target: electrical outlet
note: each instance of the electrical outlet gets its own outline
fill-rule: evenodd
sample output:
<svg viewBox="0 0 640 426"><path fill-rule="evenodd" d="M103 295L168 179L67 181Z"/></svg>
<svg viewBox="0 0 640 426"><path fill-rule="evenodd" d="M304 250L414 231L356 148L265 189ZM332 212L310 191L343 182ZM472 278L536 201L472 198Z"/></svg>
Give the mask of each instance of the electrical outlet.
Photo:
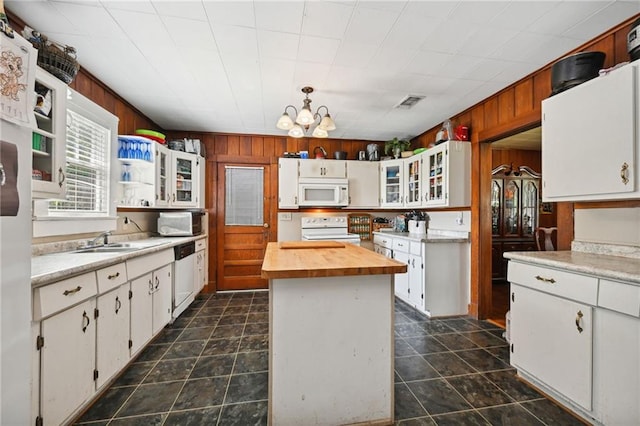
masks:
<svg viewBox="0 0 640 426"><path fill-rule="evenodd" d="M278 213L279 217L279 220L284 221L291 221L292 219L292 213L290 212L280 212L282 213Z"/></svg>
<svg viewBox="0 0 640 426"><path fill-rule="evenodd" d="M458 216L457 218L456 216L456 224L459 225L463 225L463 214L461 211Z"/></svg>

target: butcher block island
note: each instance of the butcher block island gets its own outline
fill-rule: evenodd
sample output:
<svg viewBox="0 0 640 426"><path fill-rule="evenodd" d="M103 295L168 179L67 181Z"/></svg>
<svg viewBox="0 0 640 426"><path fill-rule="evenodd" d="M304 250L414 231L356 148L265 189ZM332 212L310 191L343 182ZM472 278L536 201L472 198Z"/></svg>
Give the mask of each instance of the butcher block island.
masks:
<svg viewBox="0 0 640 426"><path fill-rule="evenodd" d="M392 424L394 413L394 293L393 274L406 272L407 265L357 246L346 243L322 241L268 243L262 268L262 277L269 280L269 421L270 425L369 424Z"/></svg>

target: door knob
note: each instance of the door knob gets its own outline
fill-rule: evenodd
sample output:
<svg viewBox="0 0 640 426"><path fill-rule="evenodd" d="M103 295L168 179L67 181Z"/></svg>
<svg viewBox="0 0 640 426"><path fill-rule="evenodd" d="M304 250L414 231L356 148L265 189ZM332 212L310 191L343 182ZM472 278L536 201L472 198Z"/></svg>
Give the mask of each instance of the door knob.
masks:
<svg viewBox="0 0 640 426"><path fill-rule="evenodd" d="M269 228L269 224L268 223L264 223L263 226L265 228Z"/></svg>

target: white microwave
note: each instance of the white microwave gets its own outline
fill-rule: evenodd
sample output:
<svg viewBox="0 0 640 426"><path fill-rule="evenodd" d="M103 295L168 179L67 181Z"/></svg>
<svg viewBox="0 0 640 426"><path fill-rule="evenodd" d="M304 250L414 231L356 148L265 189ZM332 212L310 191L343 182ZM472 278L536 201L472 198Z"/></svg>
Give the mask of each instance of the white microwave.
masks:
<svg viewBox="0 0 640 426"><path fill-rule="evenodd" d="M348 185L348 179L307 178L300 178L298 186L298 200L299 206L326 207L343 207L347 206L349 202Z"/></svg>

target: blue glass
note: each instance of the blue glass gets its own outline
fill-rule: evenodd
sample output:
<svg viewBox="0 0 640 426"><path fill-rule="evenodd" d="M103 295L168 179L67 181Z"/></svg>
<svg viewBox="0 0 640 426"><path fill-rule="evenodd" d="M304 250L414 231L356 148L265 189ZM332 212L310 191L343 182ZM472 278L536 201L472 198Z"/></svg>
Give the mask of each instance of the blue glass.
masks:
<svg viewBox="0 0 640 426"><path fill-rule="evenodd" d="M138 159L142 159L143 157L141 146L144 143L142 142L136 141L135 144L135 158Z"/></svg>
<svg viewBox="0 0 640 426"><path fill-rule="evenodd" d="M126 151L125 147L126 143L123 139L119 139L119 143L118 158L126 158Z"/></svg>
<svg viewBox="0 0 640 426"><path fill-rule="evenodd" d="M134 158L133 143L129 140L127 140L127 153L126 158Z"/></svg>

